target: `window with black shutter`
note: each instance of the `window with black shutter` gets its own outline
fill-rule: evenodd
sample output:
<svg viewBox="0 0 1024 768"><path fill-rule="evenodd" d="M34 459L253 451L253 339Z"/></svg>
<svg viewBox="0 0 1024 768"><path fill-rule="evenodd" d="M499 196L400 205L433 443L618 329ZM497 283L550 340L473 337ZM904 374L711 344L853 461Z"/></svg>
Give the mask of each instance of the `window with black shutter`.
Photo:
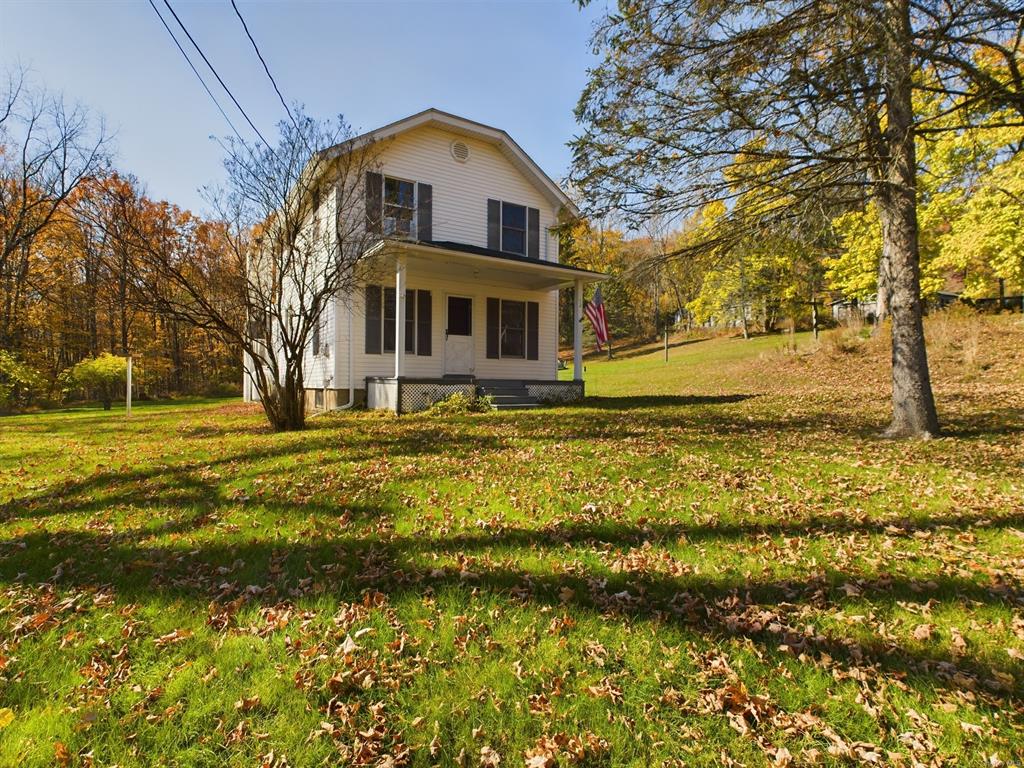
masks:
<svg viewBox="0 0 1024 768"><path fill-rule="evenodd" d="M527 218L525 206L518 205L502 202L501 250L505 252L524 255L526 250L526 242Z"/></svg>
<svg viewBox="0 0 1024 768"><path fill-rule="evenodd" d="M432 185L370 172L366 176L366 211L368 231L396 238L415 238L428 241L432 239Z"/></svg>
<svg viewBox="0 0 1024 768"><path fill-rule="evenodd" d="M525 358L526 316L526 302L520 301L501 300L501 311L500 354L502 358Z"/></svg>
<svg viewBox="0 0 1024 768"><path fill-rule="evenodd" d="M415 233L415 214L416 210L414 182L389 177L385 177L383 185L383 233L388 236L405 237L412 237Z"/></svg>
<svg viewBox="0 0 1024 768"><path fill-rule="evenodd" d="M539 358L539 304L535 302L494 298L487 298L486 358L495 359L503 358L535 360Z"/></svg>
<svg viewBox="0 0 1024 768"><path fill-rule="evenodd" d="M540 210L513 203L496 200L488 200L488 248L522 256L540 259Z"/></svg>
<svg viewBox="0 0 1024 768"><path fill-rule="evenodd" d="M366 354L391 353L395 351L395 336L397 317L396 293L394 287L366 286ZM404 348L407 353L430 357L432 353L431 335L432 331L432 312L431 291L408 289L406 293L405 336Z"/></svg>

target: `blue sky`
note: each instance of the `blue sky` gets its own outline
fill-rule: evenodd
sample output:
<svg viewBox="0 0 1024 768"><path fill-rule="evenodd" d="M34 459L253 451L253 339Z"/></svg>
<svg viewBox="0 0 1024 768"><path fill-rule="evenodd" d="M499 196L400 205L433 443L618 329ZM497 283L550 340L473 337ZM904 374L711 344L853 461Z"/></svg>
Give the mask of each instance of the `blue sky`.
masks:
<svg viewBox="0 0 1024 768"><path fill-rule="evenodd" d="M303 103L310 114L324 118L341 112L354 127L367 130L432 106L507 130L540 165L557 180L566 173L571 156L565 145L577 129L572 112L593 58L588 44L593 23L609 5L603 0L580 12L570 0L543 2L263 2L237 1L286 99ZM5 70L19 63L30 68L33 79L100 113L116 135L117 166L138 176L152 196L197 209L204 207L198 188L222 178L221 150L209 137L230 131L145 0L110 2L35 0L0 0L0 64ZM284 112L227 0L203 2L169 1L262 133L270 139ZM210 75L207 81L226 109L232 105ZM243 117L229 110L234 125L249 138ZM177 31L161 0L156 1L171 25Z"/></svg>

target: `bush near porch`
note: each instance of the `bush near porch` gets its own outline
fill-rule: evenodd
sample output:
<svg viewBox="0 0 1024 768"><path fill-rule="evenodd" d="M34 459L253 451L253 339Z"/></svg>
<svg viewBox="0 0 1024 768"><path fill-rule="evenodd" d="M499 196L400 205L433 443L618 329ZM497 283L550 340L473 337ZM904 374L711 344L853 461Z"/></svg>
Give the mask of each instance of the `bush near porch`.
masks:
<svg viewBox="0 0 1024 768"><path fill-rule="evenodd" d="M587 401L577 407L449 417L348 412L316 418L303 433L271 434L255 407L206 402L141 405L127 423L117 410L77 409L0 420L0 765L500 765L1003 765L1022 759L1024 484L1024 329L1014 317L939 317L927 324L938 402L948 435L928 442L879 442L873 435L888 413L885 340L870 339L848 351L798 335L795 355L782 338L674 340L668 365L659 346L620 351L616 362L587 362Z"/></svg>

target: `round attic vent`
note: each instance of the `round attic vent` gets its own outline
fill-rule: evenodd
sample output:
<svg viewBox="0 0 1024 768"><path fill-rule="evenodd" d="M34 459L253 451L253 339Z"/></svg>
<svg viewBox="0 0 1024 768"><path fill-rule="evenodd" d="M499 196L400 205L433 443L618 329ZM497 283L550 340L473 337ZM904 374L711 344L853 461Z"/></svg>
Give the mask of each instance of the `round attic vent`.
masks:
<svg viewBox="0 0 1024 768"><path fill-rule="evenodd" d="M468 146L463 141L453 141L450 150L453 157L456 161L465 163L469 159L470 151Z"/></svg>

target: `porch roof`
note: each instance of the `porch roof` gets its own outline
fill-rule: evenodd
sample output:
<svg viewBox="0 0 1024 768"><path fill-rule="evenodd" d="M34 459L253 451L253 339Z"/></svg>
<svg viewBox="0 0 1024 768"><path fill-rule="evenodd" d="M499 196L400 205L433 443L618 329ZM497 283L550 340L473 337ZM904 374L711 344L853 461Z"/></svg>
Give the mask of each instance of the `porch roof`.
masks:
<svg viewBox="0 0 1024 768"><path fill-rule="evenodd" d="M367 256L405 256L408 267L429 266L431 274L441 277L464 278L469 274L475 280L496 282L533 290L548 291L571 286L578 280L588 283L609 279L609 275L577 267L539 260L467 244L444 241L427 241L384 239L371 248Z"/></svg>

